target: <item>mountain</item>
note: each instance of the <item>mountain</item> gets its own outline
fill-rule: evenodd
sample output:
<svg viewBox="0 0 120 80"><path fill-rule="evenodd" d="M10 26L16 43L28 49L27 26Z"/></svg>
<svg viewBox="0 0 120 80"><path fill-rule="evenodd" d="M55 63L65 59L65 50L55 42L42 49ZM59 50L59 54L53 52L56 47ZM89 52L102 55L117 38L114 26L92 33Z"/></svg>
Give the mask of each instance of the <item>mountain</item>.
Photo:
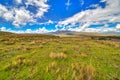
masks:
<svg viewBox="0 0 120 80"><path fill-rule="evenodd" d="M115 36L119 34L104 33L100 33L90 32L82 32L68 31L58 31L49 33L50 34L60 36Z"/></svg>

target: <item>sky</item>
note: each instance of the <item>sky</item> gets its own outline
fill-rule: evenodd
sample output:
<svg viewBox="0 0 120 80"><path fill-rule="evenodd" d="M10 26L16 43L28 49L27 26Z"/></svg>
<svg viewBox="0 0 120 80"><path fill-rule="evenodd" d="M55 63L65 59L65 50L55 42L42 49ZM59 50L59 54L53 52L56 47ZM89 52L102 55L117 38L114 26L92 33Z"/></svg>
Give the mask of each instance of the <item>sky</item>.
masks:
<svg viewBox="0 0 120 80"><path fill-rule="evenodd" d="M18 33L45 33L59 31L67 31L86 32L90 32L109 33L116 33L120 34L120 0L0 0L0 31L4 31Z"/></svg>

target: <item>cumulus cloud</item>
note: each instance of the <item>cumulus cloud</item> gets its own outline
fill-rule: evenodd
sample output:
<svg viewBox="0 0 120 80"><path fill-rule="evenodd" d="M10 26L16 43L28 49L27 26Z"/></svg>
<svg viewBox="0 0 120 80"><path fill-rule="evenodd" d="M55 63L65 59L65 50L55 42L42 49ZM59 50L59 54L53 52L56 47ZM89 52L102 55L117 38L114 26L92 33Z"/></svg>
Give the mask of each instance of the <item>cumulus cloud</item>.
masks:
<svg viewBox="0 0 120 80"><path fill-rule="evenodd" d="M25 4L28 6L30 5L34 6L38 8L36 15L33 16L38 17L40 17L38 18L42 17L42 16L46 11L47 13L48 8L49 10L49 5L46 4L47 0L27 0Z"/></svg>
<svg viewBox="0 0 120 80"><path fill-rule="evenodd" d="M120 24L117 24L116 29L119 30L120 30Z"/></svg>
<svg viewBox="0 0 120 80"><path fill-rule="evenodd" d="M57 30L48 30L44 27L41 28L35 29L36 30L27 29L24 31L17 31L14 33L37 33L38 34L39 33L44 34L42 33L54 32Z"/></svg>
<svg viewBox="0 0 120 80"><path fill-rule="evenodd" d="M102 33L110 33L108 32L115 33L119 33L119 32L114 26L113 28L105 27L92 28L87 28L84 30L80 29L82 28L77 27L75 28L71 28L67 29L70 31L83 32L95 32L99 33L97 32Z"/></svg>
<svg viewBox="0 0 120 80"><path fill-rule="evenodd" d="M35 22L34 18L33 17L30 13L30 12L25 9L26 8L21 8L19 9L14 9L15 13L13 24L14 25L17 27L19 27L19 25L25 25L29 22Z"/></svg>
<svg viewBox="0 0 120 80"><path fill-rule="evenodd" d="M29 23L37 23L37 19L40 19L44 14L44 13L48 11L49 7L49 6L46 2L48 1L46 0L26 0L25 2L25 6L21 6L17 8L17 7L14 6L10 7L9 8L1 4L0 5L0 17L8 21L12 22L12 24L16 27L24 26ZM27 9L27 8L30 4L31 5L35 7L37 7L37 13L34 14ZM22 0L16 0L16 3L21 4L22 2Z"/></svg>
<svg viewBox="0 0 120 80"><path fill-rule="evenodd" d="M34 30L28 29L25 30L24 33L45 33L49 32L44 26L43 28L39 28Z"/></svg>
<svg viewBox="0 0 120 80"><path fill-rule="evenodd" d="M40 28L34 31L36 33L45 33L50 32L44 27L42 28Z"/></svg>
<svg viewBox="0 0 120 80"><path fill-rule="evenodd" d="M9 28L8 30L6 27L2 27L1 26L0 31L10 32L15 33L21 33L19 34L26 33L31 33L35 34L38 33L36 34L40 33L41 34L51 32L55 32L57 30L49 30L44 27L33 30L32 29L20 30L13 30Z"/></svg>
<svg viewBox="0 0 120 80"><path fill-rule="evenodd" d="M8 21L13 19L13 12L8 10L6 7L0 4L0 17L1 17L7 20Z"/></svg>
<svg viewBox="0 0 120 80"><path fill-rule="evenodd" d="M74 28L69 27L67 30L71 31L82 32L93 32L106 33L120 33L119 31L120 29L120 25L116 25L118 26L112 28L106 27L90 28L87 28L83 31L82 29L78 27ZM40 34L52 32L56 32L57 30L58 29L50 30L49 30L44 27L33 30L31 29L22 30L18 30L16 31L9 28L8 30L6 27L1 27L0 30L1 31L9 32L21 34L25 33L29 33L32 34L30 33L35 34L39 34L40 32ZM65 28L62 28L62 30L65 30Z"/></svg>
<svg viewBox="0 0 120 80"><path fill-rule="evenodd" d="M0 30L2 31L6 31L6 27L1 27Z"/></svg>
<svg viewBox="0 0 120 80"><path fill-rule="evenodd" d="M28 29L24 32L27 33L32 33L32 30L30 29Z"/></svg>
<svg viewBox="0 0 120 80"><path fill-rule="evenodd" d="M0 28L0 31L11 32L12 32L14 31L9 28L8 30L7 28L3 26L3 27Z"/></svg>
<svg viewBox="0 0 120 80"><path fill-rule="evenodd" d="M48 20L47 24L48 23L49 24L53 24L54 22L52 20Z"/></svg>
<svg viewBox="0 0 120 80"><path fill-rule="evenodd" d="M57 21L48 20L47 22L37 23L35 24L40 25L45 25L56 24L59 22Z"/></svg>
<svg viewBox="0 0 120 80"><path fill-rule="evenodd" d="M120 0L113 0L115 1L111 0L101 0L101 2L106 2L106 7L104 8L100 8L102 7L97 6L97 8L92 10L90 9L80 12L71 17L70 17L63 21L60 21L58 24L58 26L63 26L63 27L71 25L72 26L73 26L77 23L81 24L79 25L80 27L78 28L83 28L83 30L84 30L90 26L90 25L98 23L96 24L102 24L111 23L120 22L120 8L119 10L120 4Z"/></svg>
<svg viewBox="0 0 120 80"><path fill-rule="evenodd" d="M10 21L14 19L13 12L9 11L7 11L7 12L3 14L4 19L7 19L5 20Z"/></svg>
<svg viewBox="0 0 120 80"><path fill-rule="evenodd" d="M22 0L15 0L15 1L17 4L21 4L22 2Z"/></svg>

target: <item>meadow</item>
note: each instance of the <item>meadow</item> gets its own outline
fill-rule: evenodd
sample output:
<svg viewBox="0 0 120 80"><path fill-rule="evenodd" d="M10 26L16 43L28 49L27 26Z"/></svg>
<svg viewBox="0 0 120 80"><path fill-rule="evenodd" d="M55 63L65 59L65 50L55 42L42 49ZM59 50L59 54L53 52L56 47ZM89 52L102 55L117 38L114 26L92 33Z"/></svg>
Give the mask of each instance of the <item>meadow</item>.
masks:
<svg viewBox="0 0 120 80"><path fill-rule="evenodd" d="M109 40L99 39L94 39L88 36L87 37L83 36L75 37L62 37L50 35L34 34L15 34L3 32L0 32L0 80L120 80L120 41Z"/></svg>

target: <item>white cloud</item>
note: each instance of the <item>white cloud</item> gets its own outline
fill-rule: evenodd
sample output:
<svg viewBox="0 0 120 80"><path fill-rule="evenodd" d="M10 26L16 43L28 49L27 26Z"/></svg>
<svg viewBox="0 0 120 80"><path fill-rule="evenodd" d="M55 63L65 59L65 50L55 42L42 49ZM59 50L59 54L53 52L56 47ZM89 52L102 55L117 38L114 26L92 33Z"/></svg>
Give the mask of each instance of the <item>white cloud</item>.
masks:
<svg viewBox="0 0 120 80"><path fill-rule="evenodd" d="M116 29L119 30L120 30L120 24L117 24Z"/></svg>
<svg viewBox="0 0 120 80"><path fill-rule="evenodd" d="M44 27L42 28L38 28L40 29L35 30L35 33L45 33L50 32Z"/></svg>
<svg viewBox="0 0 120 80"><path fill-rule="evenodd" d="M70 0L68 0L65 4L66 6L67 11L70 5L71 5Z"/></svg>
<svg viewBox="0 0 120 80"><path fill-rule="evenodd" d="M36 34L34 33L39 34L40 33L41 34L51 32L55 32L57 30L48 30L44 27L33 30L32 29L20 30L13 30L9 28L8 30L6 27L2 27L1 26L0 31L10 32L15 33L22 33L20 34L25 33L31 33Z"/></svg>
<svg viewBox="0 0 120 80"><path fill-rule="evenodd" d="M19 27L21 25L25 25L29 22L35 22L35 20L34 20L32 15L31 15L29 11L28 12L25 8L21 8L19 9L14 9L15 13L13 24L14 26Z"/></svg>
<svg viewBox="0 0 120 80"><path fill-rule="evenodd" d="M77 27L78 28L71 28L67 29L70 31L83 32L93 32L106 33L110 33L108 32L114 33L118 33L116 32L120 33L119 32L115 27L113 28L104 27L92 28L87 28L83 31L81 28Z"/></svg>
<svg viewBox="0 0 120 80"><path fill-rule="evenodd" d="M3 27L0 28L0 31L11 32L15 32L9 28L7 30L7 28L3 26Z"/></svg>
<svg viewBox="0 0 120 80"><path fill-rule="evenodd" d="M6 31L6 27L1 27L0 30L2 31Z"/></svg>
<svg viewBox="0 0 120 80"><path fill-rule="evenodd" d="M119 9L120 5L120 0L100 0L103 2L104 2L106 1L106 5L107 4L105 8L102 8L98 6L96 9L90 10L91 9L83 11L78 13L71 17L70 17L63 21L60 21L58 24L58 26L63 26L63 27L71 25L72 26L73 26L77 23L81 24L80 25L79 29L80 28L83 28L83 30L93 24L97 24L95 23L101 24L105 24L109 22L112 23L116 22L120 22L120 7Z"/></svg>
<svg viewBox="0 0 120 80"><path fill-rule="evenodd" d="M57 25L58 21L47 20L49 21L41 23L35 23L38 25L46 25L55 24L56 23Z"/></svg>
<svg viewBox="0 0 120 80"><path fill-rule="evenodd" d="M28 29L24 32L27 33L32 33L32 30L30 29Z"/></svg>
<svg viewBox="0 0 120 80"><path fill-rule="evenodd" d="M84 31L80 28L79 27L73 28L69 27L68 30L70 31L83 32L94 32L107 33L111 32L112 33L120 33L119 29L120 31L120 25L116 25L118 26L112 28L104 27L92 28L88 28L84 29ZM24 30L20 30L14 31L16 30L11 30L10 28L8 29L5 27L1 27L0 30L1 31L9 32L21 34L25 33L29 33L32 34L30 33L35 34L40 34L52 32L56 32L58 30L54 29L56 30L48 30L44 27L33 30L29 29L27 29L23 31ZM61 29L64 30L66 29Z"/></svg>
<svg viewBox="0 0 120 80"><path fill-rule="evenodd" d="M55 30L48 30L44 27L36 29L35 30L27 29L24 31L17 31L14 33L38 33L36 34L40 33L42 34L42 33L55 32Z"/></svg>
<svg viewBox="0 0 120 80"><path fill-rule="evenodd" d="M99 28L86 28L85 32L98 32L102 33L113 32L117 32L115 28L107 28L101 27Z"/></svg>
<svg viewBox="0 0 120 80"><path fill-rule="evenodd" d="M49 7L49 6L46 2L48 1L46 0L27 0L25 3L27 7L24 6L22 6L19 8L18 8L14 6L11 7L7 6L7 7L1 4L0 5L0 17L8 21L12 22L12 24L16 27L25 26L27 24L36 23L40 23L36 21L38 20L36 19L40 19L44 14L44 13L48 11ZM35 7L37 7L37 12L38 13L34 14L28 10L27 9L27 8L30 4L31 5ZM16 0L16 3L18 3L18 5L23 2L21 1L23 0ZM9 9L7 8L9 7Z"/></svg>
<svg viewBox="0 0 120 80"><path fill-rule="evenodd" d="M0 16L2 16L5 12L9 11L5 8L7 7L5 7L0 4Z"/></svg>
<svg viewBox="0 0 120 80"><path fill-rule="evenodd" d="M28 29L27 28L24 32L22 31L20 32L21 31L16 31L21 33L23 32L24 33L45 33L49 32L44 26L43 28L39 28L34 30Z"/></svg>
<svg viewBox="0 0 120 80"><path fill-rule="evenodd" d="M81 27L80 28L83 32L87 27L88 29L88 25L89 27L91 23L88 22L86 23Z"/></svg>
<svg viewBox="0 0 120 80"><path fill-rule="evenodd" d="M0 4L0 17L1 17L7 20L8 21L13 19L13 12L8 10L6 7Z"/></svg>
<svg viewBox="0 0 120 80"><path fill-rule="evenodd" d="M21 4L22 2L22 0L15 0L17 4Z"/></svg>
<svg viewBox="0 0 120 80"><path fill-rule="evenodd" d="M50 5L46 4L47 0L27 0L25 4L28 6L29 5L36 6L38 9L36 15L33 16L41 18L46 11L47 13L48 8L49 10L49 6Z"/></svg>
<svg viewBox="0 0 120 80"><path fill-rule="evenodd" d="M106 2L108 0L101 0L101 2Z"/></svg>
<svg viewBox="0 0 120 80"><path fill-rule="evenodd" d="M54 22L52 20L48 20L47 24L48 23L49 24L53 24Z"/></svg>
<svg viewBox="0 0 120 80"><path fill-rule="evenodd" d="M14 16L13 17L13 13L14 12L8 11L4 13L3 16L7 21L9 21L13 20Z"/></svg>

